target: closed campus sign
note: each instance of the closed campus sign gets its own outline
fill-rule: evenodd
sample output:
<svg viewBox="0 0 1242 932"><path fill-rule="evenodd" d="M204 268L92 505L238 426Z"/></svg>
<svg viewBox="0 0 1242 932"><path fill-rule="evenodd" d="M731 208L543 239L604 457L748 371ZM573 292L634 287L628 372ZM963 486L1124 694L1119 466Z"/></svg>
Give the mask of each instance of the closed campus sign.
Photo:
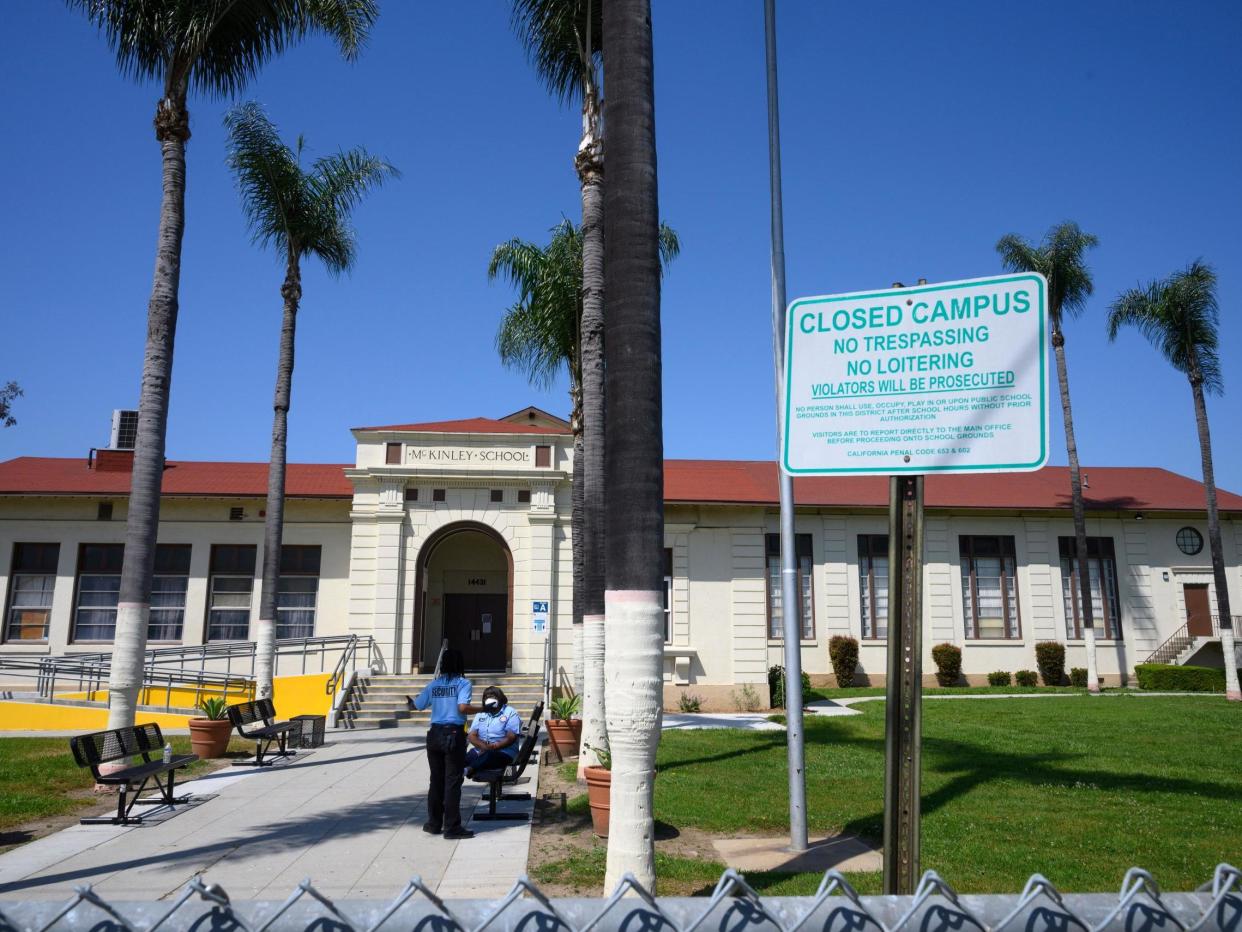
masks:
<svg viewBox="0 0 1242 932"><path fill-rule="evenodd" d="M782 452L782 467L790 474L883 474L1029 471L1041 468L1047 460L1047 285L1043 277L1032 273L794 300L788 307Z"/></svg>

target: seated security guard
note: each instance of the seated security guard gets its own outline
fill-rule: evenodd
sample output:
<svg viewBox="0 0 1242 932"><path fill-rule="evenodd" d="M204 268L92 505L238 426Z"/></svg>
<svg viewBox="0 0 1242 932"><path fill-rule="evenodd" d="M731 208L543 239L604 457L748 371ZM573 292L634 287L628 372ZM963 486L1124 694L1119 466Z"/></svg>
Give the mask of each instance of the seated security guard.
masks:
<svg viewBox="0 0 1242 932"><path fill-rule="evenodd" d="M472 746L465 757L465 776L472 776L477 772L504 768L513 762L518 753L521 725L520 715L507 703L507 698L501 689L495 686L488 686L483 692L483 711L476 716L468 736L468 741Z"/></svg>

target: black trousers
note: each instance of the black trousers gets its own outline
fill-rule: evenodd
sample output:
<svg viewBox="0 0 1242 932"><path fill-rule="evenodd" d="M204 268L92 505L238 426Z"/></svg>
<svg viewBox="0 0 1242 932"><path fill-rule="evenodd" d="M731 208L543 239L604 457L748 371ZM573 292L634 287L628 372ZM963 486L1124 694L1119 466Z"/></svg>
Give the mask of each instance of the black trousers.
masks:
<svg viewBox="0 0 1242 932"><path fill-rule="evenodd" d="M432 826L448 831L461 827L460 804L466 748L466 735L461 725L447 725L432 725L427 733L426 750L430 774L430 783L427 801L428 821Z"/></svg>

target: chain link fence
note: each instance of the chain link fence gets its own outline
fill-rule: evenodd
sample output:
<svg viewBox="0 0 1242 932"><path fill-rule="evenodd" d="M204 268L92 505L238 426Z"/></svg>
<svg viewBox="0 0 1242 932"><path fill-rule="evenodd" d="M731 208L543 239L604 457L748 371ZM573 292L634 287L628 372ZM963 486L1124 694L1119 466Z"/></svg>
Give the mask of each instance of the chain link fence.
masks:
<svg viewBox="0 0 1242 932"><path fill-rule="evenodd" d="M1229 864L1220 864L1209 881L1193 893L1163 893L1149 872L1134 867L1125 874L1119 894L1062 894L1043 876L1035 874L1019 895L960 895L932 870L924 874L913 896L860 896L839 871L827 871L814 897L763 897L734 870L724 872L710 897L655 898L628 874L608 899L551 899L524 876L503 899L446 901L415 876L392 902L333 900L306 879L282 902L232 902L224 890L197 876L170 902L111 902L86 885L67 903L0 901L0 932L122 932L189 930L196 932L364 932L410 930L417 932L1242 932L1242 874Z"/></svg>

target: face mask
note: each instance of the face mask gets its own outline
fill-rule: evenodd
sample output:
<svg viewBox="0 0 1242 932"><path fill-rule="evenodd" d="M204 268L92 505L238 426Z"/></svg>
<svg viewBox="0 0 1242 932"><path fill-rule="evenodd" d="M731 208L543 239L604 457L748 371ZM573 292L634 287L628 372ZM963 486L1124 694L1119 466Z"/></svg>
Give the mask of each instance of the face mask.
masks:
<svg viewBox="0 0 1242 932"><path fill-rule="evenodd" d="M484 702L484 709L491 714L495 714L500 711L500 703L494 699L489 699Z"/></svg>

